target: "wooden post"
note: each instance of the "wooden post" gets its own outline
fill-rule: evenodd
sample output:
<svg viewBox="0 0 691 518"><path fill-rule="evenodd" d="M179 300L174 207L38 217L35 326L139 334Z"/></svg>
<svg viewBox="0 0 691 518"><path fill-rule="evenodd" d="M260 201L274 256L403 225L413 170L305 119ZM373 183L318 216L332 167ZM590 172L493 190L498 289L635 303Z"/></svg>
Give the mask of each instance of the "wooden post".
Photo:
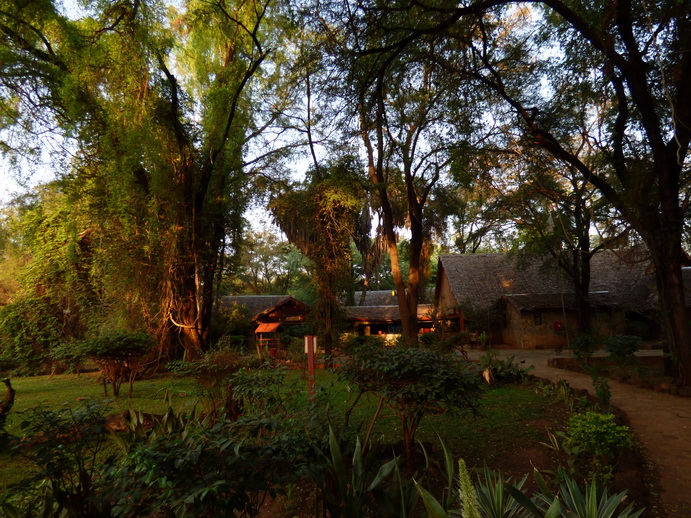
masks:
<svg viewBox="0 0 691 518"><path fill-rule="evenodd" d="M315 352L317 345L317 336L311 335L305 335L305 353L307 354L308 366L308 384L310 401L314 401L314 388L315 366Z"/></svg>

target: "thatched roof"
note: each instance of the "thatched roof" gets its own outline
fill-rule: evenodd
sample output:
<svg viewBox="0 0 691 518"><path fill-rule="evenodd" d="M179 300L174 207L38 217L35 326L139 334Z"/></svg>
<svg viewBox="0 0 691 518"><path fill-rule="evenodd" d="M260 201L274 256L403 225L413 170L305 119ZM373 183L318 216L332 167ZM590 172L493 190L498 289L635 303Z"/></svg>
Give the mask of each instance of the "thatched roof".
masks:
<svg viewBox="0 0 691 518"><path fill-rule="evenodd" d="M227 296L221 297L220 304L224 307L228 307L234 304L246 307L252 320L256 320L261 315L269 312L287 303L294 303L301 306L305 306L306 311L308 309L306 305L293 297L288 295L248 295L246 296Z"/></svg>
<svg viewBox="0 0 691 518"><path fill-rule="evenodd" d="M361 291L354 291L354 301L356 306L396 306L398 303L397 297L394 290L368 290L365 294L365 298L364 303L360 304L360 301L362 293Z"/></svg>
<svg viewBox="0 0 691 518"><path fill-rule="evenodd" d="M510 297L510 302L524 308L542 309L562 307L562 301L569 306L574 306L573 295L574 291L570 281L562 271L545 256L533 255L487 254L446 254L439 257L440 271L445 271L452 292L457 302L462 305L468 304L480 309L490 308L504 297ZM631 261L612 251L604 251L593 256L591 263L591 278L590 291L593 304L598 305L627 307L640 311L652 309L656 304L654 276L645 274L646 262Z"/></svg>
<svg viewBox="0 0 691 518"><path fill-rule="evenodd" d="M385 306L345 306L346 318L351 321L374 322L400 322L400 311L397 305L389 305ZM417 310L418 320L431 320L432 305L426 304L419 304Z"/></svg>

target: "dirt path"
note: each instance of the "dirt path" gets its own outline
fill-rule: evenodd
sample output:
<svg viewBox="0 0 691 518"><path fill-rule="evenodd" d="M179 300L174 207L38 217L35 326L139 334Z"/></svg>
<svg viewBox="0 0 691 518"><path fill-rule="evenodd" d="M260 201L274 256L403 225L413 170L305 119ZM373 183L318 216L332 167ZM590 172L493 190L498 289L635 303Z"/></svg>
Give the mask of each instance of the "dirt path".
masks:
<svg viewBox="0 0 691 518"><path fill-rule="evenodd" d="M691 518L691 398L684 398L642 389L610 380L612 395L612 404L626 413L632 428L649 457L658 465L662 501L668 518ZM516 361L525 361L526 365L533 365L532 375L556 381L564 380L574 389L585 389L593 393L592 381L589 376L548 366L548 359L557 356L554 351L499 350L500 356L514 356ZM470 359L477 359L482 352L470 351Z"/></svg>

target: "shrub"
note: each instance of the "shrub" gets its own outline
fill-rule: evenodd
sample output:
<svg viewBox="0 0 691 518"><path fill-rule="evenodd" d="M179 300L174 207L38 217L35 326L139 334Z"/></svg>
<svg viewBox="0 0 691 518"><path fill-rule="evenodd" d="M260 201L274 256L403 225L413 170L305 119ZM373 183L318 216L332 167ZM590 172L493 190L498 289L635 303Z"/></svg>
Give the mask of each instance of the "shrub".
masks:
<svg viewBox="0 0 691 518"><path fill-rule="evenodd" d="M10 358L18 365L17 371L22 374L32 375L43 373L46 369L46 363L50 360L49 353L62 342L62 325L61 321L62 311L45 297L36 297L18 301L8 305L0 310L0 355Z"/></svg>
<svg viewBox="0 0 691 518"><path fill-rule="evenodd" d="M258 368L262 366L262 362L255 357L245 357L233 348L218 348L204 354L200 359L192 362L180 361L172 361L165 365L167 369L179 375L192 376L204 389L206 400L206 406L205 410L207 414L219 415L222 410L232 419L237 419L242 412L241 402L235 397L232 386L229 380L235 373L244 368Z"/></svg>
<svg viewBox="0 0 691 518"><path fill-rule="evenodd" d="M628 426L620 426L615 423L615 416L611 414L602 414L595 412L584 412L586 413L575 414L570 420L567 427L567 439L572 448L577 448L585 459L592 477L604 481L608 480L617 461L622 454L633 447L633 436Z"/></svg>
<svg viewBox="0 0 691 518"><path fill-rule="evenodd" d="M49 356L55 363L53 367L53 371L58 370L79 373L82 366L87 357L87 353L85 349L80 343L71 341L63 343L52 349Z"/></svg>
<svg viewBox="0 0 691 518"><path fill-rule="evenodd" d="M320 489L325 509L332 518L357 518L371 514L364 512L378 510L377 515L392 515L377 508L377 504L394 500L390 495L383 494L384 484L397 470L397 458L377 466L376 450L370 449L364 452L358 437L352 449L344 450L350 444L340 444L334 433L330 428L328 440L328 453L317 447L318 463L310 463L307 467L307 472Z"/></svg>
<svg viewBox="0 0 691 518"><path fill-rule="evenodd" d="M361 392L375 394L401 420L406 457L409 469L413 470L415 435L419 424L425 415L461 409L476 410L481 394L481 386L479 372L471 371L467 362L456 360L453 356L417 348L377 348L371 349L359 348L339 371L340 376L358 387Z"/></svg>
<svg viewBox="0 0 691 518"><path fill-rule="evenodd" d="M108 395L107 384L111 384L114 396L119 396L121 384L127 379L129 384L129 396L132 394L134 380L139 373L144 355L150 353L156 342L150 334L140 332L114 331L102 335L97 338L83 342L83 350L85 354L98 364L102 372L103 385L106 398Z"/></svg>
<svg viewBox="0 0 691 518"><path fill-rule="evenodd" d="M600 376L593 371L591 374L596 399L600 408L603 412L609 412L611 403L611 388L606 377Z"/></svg>
<svg viewBox="0 0 691 518"><path fill-rule="evenodd" d="M107 435L105 428L105 416L107 408L98 402L88 401L76 406L65 406L56 411L40 407L31 409L22 414L21 428L25 436L16 444L20 453L38 467L38 472L30 479L22 483L19 489L27 492L26 505L35 511L40 507L43 494L34 494L31 490L38 481L50 482L55 505L63 514L54 515L77 517L107 516L108 503L101 498L99 484L103 459L108 446Z"/></svg>
<svg viewBox="0 0 691 518"><path fill-rule="evenodd" d="M619 335L617 336L608 337L605 342L606 346L606 350L609 354L609 358L621 365L628 366L635 362L635 354L639 349L641 338L637 336L629 335Z"/></svg>
<svg viewBox="0 0 691 518"><path fill-rule="evenodd" d="M569 348L578 360L587 366L590 362L590 359L598 347L596 339L592 335L584 334L570 340Z"/></svg>
<svg viewBox="0 0 691 518"><path fill-rule="evenodd" d="M363 336L351 334L346 334L342 340L340 346L346 353L351 354L355 353L361 349L367 350L370 349L380 349L384 347L386 343L383 337L374 335L363 335Z"/></svg>
<svg viewBox="0 0 691 518"><path fill-rule="evenodd" d="M575 480L566 474L556 493L548 487L539 472L534 472L539 491L531 495L523 488L524 478L515 485L498 474L485 469L483 475L478 477L478 484L473 484L463 461L459 460L458 466L459 492L459 500L456 505L460 507L460 511L450 510L432 496L425 488L418 484L417 489L421 496L429 517L440 518L450 518L455 515L465 518L525 518L529 517L572 518L639 518L644 510L634 510L634 504L630 503L626 504L626 491L610 495L606 488L600 488L594 480L583 492Z"/></svg>
<svg viewBox="0 0 691 518"><path fill-rule="evenodd" d="M234 421L222 418L206 419L200 423L196 417L185 417L170 410L164 418L156 421L152 430L134 429L120 441L126 453L125 459L108 467L106 483L106 494L113 507L113 515L121 516L254 516L267 494L275 495L277 490L297 481L298 472L295 468L308 448L305 439L286 434L275 421L247 419Z"/></svg>
<svg viewBox="0 0 691 518"><path fill-rule="evenodd" d="M479 362L480 368L484 371L489 370L491 379L500 383L517 383L524 382L527 378L533 366L526 367L514 361L514 355L505 359L500 358L498 354L495 350L490 349L484 354L479 357Z"/></svg>

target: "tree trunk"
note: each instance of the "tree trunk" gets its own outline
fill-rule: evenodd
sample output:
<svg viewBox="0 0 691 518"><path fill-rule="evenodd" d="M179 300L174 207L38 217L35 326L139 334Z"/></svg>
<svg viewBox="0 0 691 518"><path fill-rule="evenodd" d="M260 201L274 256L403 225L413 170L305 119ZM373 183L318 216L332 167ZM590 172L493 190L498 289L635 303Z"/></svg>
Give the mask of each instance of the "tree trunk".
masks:
<svg viewBox="0 0 691 518"><path fill-rule="evenodd" d="M672 352L676 356L677 364L676 381L679 386L688 386L691 369L691 327L689 323L689 314L686 306L682 274L682 252L679 246L663 235L651 240L649 246L655 266L655 272L660 306Z"/></svg>

